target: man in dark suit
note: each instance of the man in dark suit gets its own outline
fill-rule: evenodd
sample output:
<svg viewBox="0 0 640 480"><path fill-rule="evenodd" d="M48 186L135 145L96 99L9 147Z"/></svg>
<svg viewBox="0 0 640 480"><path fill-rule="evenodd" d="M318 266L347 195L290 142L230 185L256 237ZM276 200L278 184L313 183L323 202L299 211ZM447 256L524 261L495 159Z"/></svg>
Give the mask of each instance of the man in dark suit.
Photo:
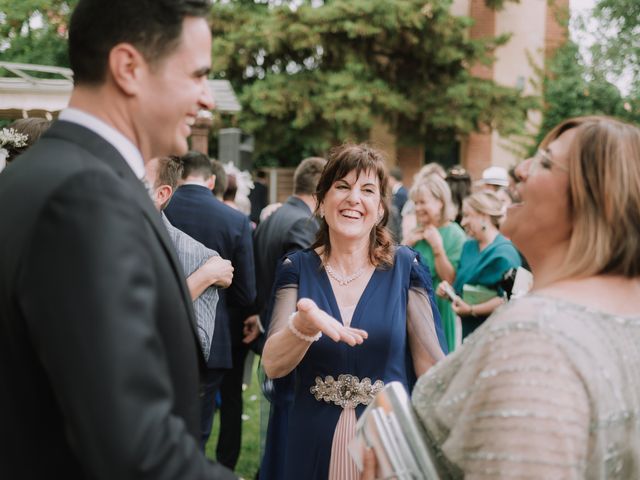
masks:
<svg viewBox="0 0 640 480"><path fill-rule="evenodd" d="M0 449L0 465L6 478L179 479L235 479L223 466L211 464L198 449L199 419L198 389L200 356L190 298L172 244L140 178L144 175L144 162L157 155L186 152L190 126L199 110L214 107L205 81L210 65L211 38L206 18L211 8L206 1L108 0L80 0L71 18L69 33L69 56L75 79L69 107L31 149L0 175L0 419L3 440Z"/></svg>
<svg viewBox="0 0 640 480"><path fill-rule="evenodd" d="M269 193L267 184L266 173L262 170L258 170L253 183L254 186L249 195L251 206L250 220L257 226L260 222L260 214L267 205L268 203L268 195Z"/></svg>
<svg viewBox="0 0 640 480"><path fill-rule="evenodd" d="M392 201L390 207L390 212L387 226L391 233L394 241L399 244L402 240L402 210L408 199L408 193L402 182L402 171L397 167L393 167L389 173L389 184L392 195Z"/></svg>
<svg viewBox="0 0 640 480"><path fill-rule="evenodd" d="M397 209L401 215L404 205L408 199L408 193L402 182L403 180L402 171L397 167L395 167L390 170L389 175L389 182L391 187L392 195L392 203Z"/></svg>
<svg viewBox="0 0 640 480"><path fill-rule="evenodd" d="M303 160L294 172L294 192L285 203L260 224L254 233L254 248L256 263L257 292L256 311L258 311L266 329L270 321L265 315L272 291L278 262L286 253L310 247L314 241L319 225L313 214L316 208L315 191L326 162L324 158L312 157ZM291 393L293 374L268 384L275 387L269 399L272 402L269 429L278 429L283 440L287 428L288 408L292 399ZM269 478L282 478L284 472L279 469L284 463L284 441L265 445L265 457L270 459L268 464L263 464L264 468L270 470ZM258 351L264 343L264 335L254 340L258 335L256 318L250 318L245 322L247 335L245 341L259 343Z"/></svg>
<svg viewBox="0 0 640 480"><path fill-rule="evenodd" d="M204 395L202 399L201 446L204 449L210 433L215 409L215 399L225 374L233 366L231 343L231 331L229 309L234 307L241 308L252 304L255 299L255 275L250 223L247 216L223 203L212 194L215 181L210 160L206 155L198 152L190 152L181 158L184 168L182 185L177 189L165 211L166 216L173 225L207 247L216 251L224 258L231 261L234 271L233 283L228 289L219 291L219 300L216 310L215 328L211 350L204 378Z"/></svg>

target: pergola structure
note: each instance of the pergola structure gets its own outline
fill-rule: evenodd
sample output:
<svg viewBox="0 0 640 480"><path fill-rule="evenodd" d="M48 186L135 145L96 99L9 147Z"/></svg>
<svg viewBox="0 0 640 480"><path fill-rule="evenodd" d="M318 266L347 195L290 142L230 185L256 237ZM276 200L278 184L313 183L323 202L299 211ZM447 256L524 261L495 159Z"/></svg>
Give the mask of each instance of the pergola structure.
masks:
<svg viewBox="0 0 640 480"><path fill-rule="evenodd" d="M13 119L32 117L43 117L49 119L55 118L60 111L67 106L73 85L73 72L68 68L28 64L15 63L0 61L0 67L12 75L0 77L0 118ZM221 113L232 114L240 111L241 107L228 80L207 80L215 103L215 110ZM207 153L209 130L212 124L211 112L202 112L192 131L192 148Z"/></svg>

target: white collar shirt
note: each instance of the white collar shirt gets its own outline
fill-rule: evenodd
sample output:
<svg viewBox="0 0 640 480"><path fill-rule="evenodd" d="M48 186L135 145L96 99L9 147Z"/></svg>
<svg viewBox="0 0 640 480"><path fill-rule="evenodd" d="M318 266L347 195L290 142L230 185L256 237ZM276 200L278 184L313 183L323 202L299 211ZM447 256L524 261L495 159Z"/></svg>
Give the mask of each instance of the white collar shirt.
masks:
<svg viewBox="0 0 640 480"><path fill-rule="evenodd" d="M100 119L88 113L78 109L69 107L61 111L58 119L78 124L87 128L94 132L103 138L115 148L123 157L137 178L143 180L145 173L144 161L140 152L136 146L126 137L120 132Z"/></svg>

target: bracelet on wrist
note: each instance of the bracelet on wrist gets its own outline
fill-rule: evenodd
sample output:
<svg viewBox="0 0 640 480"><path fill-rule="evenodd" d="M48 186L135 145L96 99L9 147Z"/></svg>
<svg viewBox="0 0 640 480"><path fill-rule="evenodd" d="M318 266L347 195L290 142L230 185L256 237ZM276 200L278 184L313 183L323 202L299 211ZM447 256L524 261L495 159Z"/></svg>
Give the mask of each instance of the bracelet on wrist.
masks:
<svg viewBox="0 0 640 480"><path fill-rule="evenodd" d="M319 340L322 335L322 331L317 332L316 334L312 336L304 334L297 329L293 323L294 318L298 312L294 311L288 318L287 326L291 333L295 336L301 340L311 343Z"/></svg>
<svg viewBox="0 0 640 480"><path fill-rule="evenodd" d="M477 317L477 315L474 311L473 305L471 305L470 308L470 315L473 317Z"/></svg>

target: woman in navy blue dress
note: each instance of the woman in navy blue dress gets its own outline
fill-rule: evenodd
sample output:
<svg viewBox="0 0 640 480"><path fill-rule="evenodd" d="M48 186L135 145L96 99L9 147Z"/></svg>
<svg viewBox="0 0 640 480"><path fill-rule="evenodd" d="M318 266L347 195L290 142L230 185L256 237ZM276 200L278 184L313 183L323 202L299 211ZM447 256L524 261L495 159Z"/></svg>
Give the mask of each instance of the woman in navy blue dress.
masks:
<svg viewBox="0 0 640 480"><path fill-rule="evenodd" d="M388 216L386 171L383 157L376 149L363 145L346 145L332 152L318 185L317 198L321 226L316 243L309 249L286 256L277 270L270 329L262 359L265 372L270 378L277 378L294 371L296 379L285 444L276 445L285 452L283 470L278 480L301 479L331 479L350 480L359 477L347 450L347 445L354 435L356 419L384 383L399 380L409 391L417 377L443 357L445 341L433 295L429 273L419 260L416 252L406 247L394 247L385 226Z"/></svg>

